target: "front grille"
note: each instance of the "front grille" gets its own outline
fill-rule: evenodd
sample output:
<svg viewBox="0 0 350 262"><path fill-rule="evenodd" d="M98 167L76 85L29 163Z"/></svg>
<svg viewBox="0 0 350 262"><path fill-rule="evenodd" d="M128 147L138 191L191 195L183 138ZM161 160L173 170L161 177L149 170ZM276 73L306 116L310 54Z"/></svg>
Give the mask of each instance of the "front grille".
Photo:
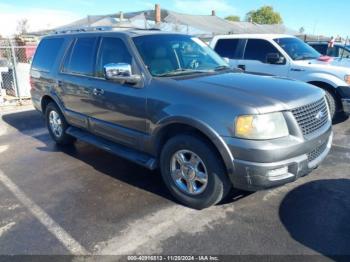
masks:
<svg viewBox="0 0 350 262"><path fill-rule="evenodd" d="M322 127L327 124L329 118L328 111L325 99L324 98L307 105L291 110L298 123L301 129L304 136L306 136L315 132Z"/></svg>
<svg viewBox="0 0 350 262"><path fill-rule="evenodd" d="M318 147L308 154L308 161L310 162L316 159L326 150L327 146L327 142Z"/></svg>

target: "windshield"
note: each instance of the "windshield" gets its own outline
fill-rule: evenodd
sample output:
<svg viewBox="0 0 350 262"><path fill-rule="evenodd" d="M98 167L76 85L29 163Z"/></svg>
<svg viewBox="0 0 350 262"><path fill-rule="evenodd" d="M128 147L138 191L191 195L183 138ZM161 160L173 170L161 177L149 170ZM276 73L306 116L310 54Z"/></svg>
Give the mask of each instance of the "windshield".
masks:
<svg viewBox="0 0 350 262"><path fill-rule="evenodd" d="M313 48L299 39L295 38L277 38L279 39L274 39L274 40L293 60L303 60L316 59L318 58L322 55Z"/></svg>
<svg viewBox="0 0 350 262"><path fill-rule="evenodd" d="M150 35L135 37L133 40L145 64L150 72L154 76L168 76L188 74L212 72L230 68L224 60L202 41L197 38L183 35L158 35Z"/></svg>

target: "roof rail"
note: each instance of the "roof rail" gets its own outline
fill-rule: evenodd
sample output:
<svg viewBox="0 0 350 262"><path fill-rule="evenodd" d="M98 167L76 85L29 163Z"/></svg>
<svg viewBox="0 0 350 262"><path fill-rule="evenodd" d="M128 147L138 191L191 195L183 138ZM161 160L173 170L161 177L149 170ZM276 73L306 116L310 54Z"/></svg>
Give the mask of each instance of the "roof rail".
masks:
<svg viewBox="0 0 350 262"><path fill-rule="evenodd" d="M105 31L112 30L112 27L106 27L100 26L102 27L83 27L77 28L79 27L73 28L75 27L69 28L64 29L56 30L52 33L57 34L71 33L80 32L98 31Z"/></svg>
<svg viewBox="0 0 350 262"><path fill-rule="evenodd" d="M61 34L72 33L85 32L104 31L108 31L127 30L151 30L160 31L160 29L156 28L149 28L149 29L134 27L121 26L121 27L102 26L98 26L100 27L89 27L73 28L69 28L57 30L54 31L53 34Z"/></svg>

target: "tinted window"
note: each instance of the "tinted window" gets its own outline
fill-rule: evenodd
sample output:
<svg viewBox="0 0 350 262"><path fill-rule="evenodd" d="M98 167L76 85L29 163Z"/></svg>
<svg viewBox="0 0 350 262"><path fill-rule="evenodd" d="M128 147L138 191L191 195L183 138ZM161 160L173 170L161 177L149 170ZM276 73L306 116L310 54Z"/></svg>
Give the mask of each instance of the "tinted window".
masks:
<svg viewBox="0 0 350 262"><path fill-rule="evenodd" d="M337 47L336 45L335 50L334 52L336 57L339 57L341 53L342 47L341 49L338 45Z"/></svg>
<svg viewBox="0 0 350 262"><path fill-rule="evenodd" d="M97 76L103 77L104 73L103 66L110 63L124 63L131 64L132 60L132 58L126 46L122 40L118 38L103 38L101 44L99 53L99 57L97 65Z"/></svg>
<svg viewBox="0 0 350 262"><path fill-rule="evenodd" d="M327 45L325 44L312 44L311 46L320 53L324 55L328 54L327 53Z"/></svg>
<svg viewBox="0 0 350 262"><path fill-rule="evenodd" d="M70 52L66 57L64 64L64 68L63 71L66 72L80 74L90 76L94 75L94 68L96 53L97 38L93 37L86 37L84 38L78 38L75 43L72 50Z"/></svg>
<svg viewBox="0 0 350 262"><path fill-rule="evenodd" d="M240 40L238 39L219 39L215 47L215 51L222 57L233 59L239 59L237 52L237 48Z"/></svg>
<svg viewBox="0 0 350 262"><path fill-rule="evenodd" d="M267 54L272 53L279 53L278 51L272 44L265 40L255 39L249 39L246 46L244 58L246 60L257 60L266 63Z"/></svg>
<svg viewBox="0 0 350 262"><path fill-rule="evenodd" d="M335 47L328 47L326 55L327 54L329 56L336 57L340 56L338 55L339 53L339 47L333 46Z"/></svg>
<svg viewBox="0 0 350 262"><path fill-rule="evenodd" d="M61 38L53 38L51 39L44 39L41 41L39 46L36 52L32 65L33 68L37 70L49 72L54 64L56 59L57 55L61 48L64 40Z"/></svg>

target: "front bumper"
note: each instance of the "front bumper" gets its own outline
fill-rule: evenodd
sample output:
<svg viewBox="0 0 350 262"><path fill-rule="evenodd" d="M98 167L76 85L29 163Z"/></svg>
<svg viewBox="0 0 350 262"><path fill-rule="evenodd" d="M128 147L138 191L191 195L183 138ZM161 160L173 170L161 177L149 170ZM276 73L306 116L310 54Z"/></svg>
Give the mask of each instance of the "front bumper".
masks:
<svg viewBox="0 0 350 262"><path fill-rule="evenodd" d="M234 159L233 163L234 169L230 177L235 188L250 191L255 191L282 185L294 181L299 178L308 174L320 164L329 153L332 143L333 134L330 127L325 133L313 139L306 141L293 141L289 143L280 144L280 140L275 146L273 141L268 142L256 141L250 141L251 144L257 143L256 148L251 147L246 149L247 155L241 153L240 156L248 156L250 153L250 159ZM233 156L237 151L237 144L231 140L232 144L228 144ZM265 144L260 150L259 143ZM270 161L261 161L261 159L270 159Z"/></svg>

